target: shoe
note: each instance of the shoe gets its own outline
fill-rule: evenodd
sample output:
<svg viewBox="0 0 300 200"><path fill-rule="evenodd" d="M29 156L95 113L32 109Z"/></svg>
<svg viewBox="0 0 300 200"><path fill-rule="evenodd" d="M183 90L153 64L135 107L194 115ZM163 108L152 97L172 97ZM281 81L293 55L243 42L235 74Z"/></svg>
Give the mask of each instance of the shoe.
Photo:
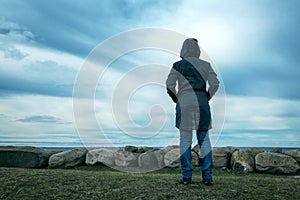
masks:
<svg viewBox="0 0 300 200"><path fill-rule="evenodd" d="M213 183L212 179L203 179L202 183L207 186L212 186L213 184Z"/></svg>
<svg viewBox="0 0 300 200"><path fill-rule="evenodd" d="M191 184L192 180L191 182L191 178L181 178L179 181L180 184L186 185Z"/></svg>

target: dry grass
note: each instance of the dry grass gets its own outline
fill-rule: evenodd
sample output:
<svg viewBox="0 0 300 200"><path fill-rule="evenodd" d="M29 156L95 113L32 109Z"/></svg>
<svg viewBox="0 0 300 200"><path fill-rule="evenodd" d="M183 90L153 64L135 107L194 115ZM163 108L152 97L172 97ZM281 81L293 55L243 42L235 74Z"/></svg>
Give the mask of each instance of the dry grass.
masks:
<svg viewBox="0 0 300 200"><path fill-rule="evenodd" d="M286 176L255 174L239 174L229 171L223 171L219 169L214 169L214 186L208 187L201 184L201 177L198 168L194 171L193 184L186 186L176 183L180 177L180 169L163 169L158 171L146 173L129 173L121 172L102 166L84 166L71 169L29 169L7 168L0 168L0 179L1 183L0 192L0 199L258 199L300 199L300 179L295 176Z"/></svg>

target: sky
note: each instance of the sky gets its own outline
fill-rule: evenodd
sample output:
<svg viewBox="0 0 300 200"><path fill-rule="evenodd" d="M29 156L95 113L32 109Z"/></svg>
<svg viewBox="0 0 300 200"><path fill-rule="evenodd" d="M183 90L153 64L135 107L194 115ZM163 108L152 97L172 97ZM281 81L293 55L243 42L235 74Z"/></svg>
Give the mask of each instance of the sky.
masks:
<svg viewBox="0 0 300 200"><path fill-rule="evenodd" d="M11 0L0 0L0 145L66 146L99 145L112 145L121 146L125 144L155 146L165 146L176 142L178 131L174 126L174 105L168 97L162 84L142 85L147 81L161 82L174 62L180 59L176 54L156 49L143 49L130 52L116 59L108 66L97 65L96 69L106 69L104 75L98 80L93 100L94 114L86 113L85 107L75 113L73 103L77 100L84 104L92 101L76 97L73 93L80 70L86 65L90 55L106 41L110 41L126 32L146 28L153 28L167 30L190 37L197 38L200 46L209 57L221 81L221 88L211 103L212 109L216 113L211 132L213 146L264 147L300 147L300 95L299 91L300 75L300 47L299 28L300 14L298 10L300 2L296 0L282 1L265 0L225 1L219 0L205 1L201 0L171 1L145 0L109 0L97 1L61 0L45 1L29 0L25 1ZM123 84L126 80L142 86L127 94ZM92 114L96 117L98 127L92 124ZM157 38L162 36L148 34L147 37ZM140 128L127 127L129 122ZM101 59L112 52L108 49ZM119 95L123 91L127 99ZM141 69L145 70L140 77ZM182 41L175 45L181 46Z"/></svg>

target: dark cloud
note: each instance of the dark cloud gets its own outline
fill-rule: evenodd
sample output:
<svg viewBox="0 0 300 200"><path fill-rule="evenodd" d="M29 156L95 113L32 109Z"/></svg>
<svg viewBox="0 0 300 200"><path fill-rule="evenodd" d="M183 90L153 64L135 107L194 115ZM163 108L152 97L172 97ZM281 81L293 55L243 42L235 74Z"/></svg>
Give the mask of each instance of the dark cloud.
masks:
<svg viewBox="0 0 300 200"><path fill-rule="evenodd" d="M14 71L10 72L9 70L4 71L0 69L0 90L2 91L2 95L6 93L16 93L25 94L27 93L44 95L66 97L72 97L73 85L76 77L77 71L56 63L52 61L38 61L24 66L21 72L17 73Z"/></svg>
<svg viewBox="0 0 300 200"><path fill-rule="evenodd" d="M9 20L8 20L3 16L0 15L0 35L2 38L1 44L2 44L0 48L1 49L5 48L5 44L7 44L10 42L22 42L27 41L25 42L31 41L35 38L34 34L31 32L25 27L13 21Z"/></svg>
<svg viewBox="0 0 300 200"><path fill-rule="evenodd" d="M17 49L13 47L8 48L6 49L4 54L5 58L11 58L16 60L19 61L28 56L28 54L26 53L24 53Z"/></svg>
<svg viewBox="0 0 300 200"><path fill-rule="evenodd" d="M0 34L5 35L9 33L11 31L9 29L1 28L0 29Z"/></svg>
<svg viewBox="0 0 300 200"><path fill-rule="evenodd" d="M288 2L258 1L244 3L239 3L237 8L232 11L232 5L237 2L231 1L226 3L226 7L219 3L214 2L203 4L202 10L208 13L208 17L214 16L226 19L227 25L232 24L236 25L234 32L241 28L247 29L240 32L252 37L241 36L243 41L237 40L244 49L240 48L244 53L238 66L225 66L233 63L220 63L219 65L225 84L226 90L228 94L251 96L266 96L293 99L299 99L300 95L296 92L298 88L300 71L299 72L300 59L298 55L300 50L299 28L298 24L300 16L298 9L299 1L293 0ZM9 19L13 19L15 23L3 20L0 29L0 34L15 35L19 34L28 39L33 39L39 44L80 55L85 56L100 42L121 31L137 27L140 21L146 22L143 27L160 20L153 13L155 7L156 13L169 13L181 7L177 2L168 3L164 1L124 1L120 0L114 1L107 0L103 1L66 1L62 0L46 1L15 1L7 0L2 2L1 13ZM50 67L52 63L35 63L24 77L20 76L0 74L0 89L42 94L48 95L71 96L72 88L76 73ZM6 56L17 60L26 57L20 52L12 49L6 52ZM253 47L248 39L261 42ZM222 13L218 15L210 12L213 8ZM260 32L255 32L256 28L251 24L258 24ZM174 20L185 16L165 15L169 17L175 16ZM279 59L283 61L279 64L274 62ZM259 23L255 23L258 15L260 19ZM263 60L271 60L266 65ZM196 26L196 22L192 24L186 26ZM251 59L247 58L247 54L251 55ZM272 55L267 58L264 54ZM250 60L257 56L257 60ZM19 12L11 12L15 9Z"/></svg>
<svg viewBox="0 0 300 200"><path fill-rule="evenodd" d="M300 95L298 91L300 82L299 78L300 76L300 70L297 66L291 67L286 67L285 65L279 66L266 65L261 63L255 63L251 64L249 63L245 63L240 66L230 67L221 69L221 74L225 85L226 93L231 95L248 96L257 96L274 98L293 99L300 99Z"/></svg>
<svg viewBox="0 0 300 200"><path fill-rule="evenodd" d="M45 115L37 115L33 116L27 117L21 119L15 120L19 122L30 123L46 123L63 124L69 124L72 122L65 122L61 119L53 116Z"/></svg>
<svg viewBox="0 0 300 200"><path fill-rule="evenodd" d="M95 1L69 1L65 0L43 1L12 1L8 0L3 2L0 10L2 14L10 19L14 19L23 25L30 28L30 30L36 34L35 40L43 45L82 56L86 56L97 44L115 34L132 28L136 21L143 18L149 21L155 19L148 11L154 8L158 9L167 10L177 5L174 2L171 4L159 1L137 1L133 3L121 0L113 1L109 0ZM11 12L14 10L18 10L18 12Z"/></svg>

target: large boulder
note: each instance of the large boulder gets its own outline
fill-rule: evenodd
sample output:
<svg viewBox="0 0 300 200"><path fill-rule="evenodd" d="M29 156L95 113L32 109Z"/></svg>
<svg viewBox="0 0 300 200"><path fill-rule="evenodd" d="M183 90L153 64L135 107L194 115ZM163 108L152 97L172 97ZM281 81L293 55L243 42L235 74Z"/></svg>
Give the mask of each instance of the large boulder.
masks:
<svg viewBox="0 0 300 200"><path fill-rule="evenodd" d="M51 154L47 151L34 147L28 147L6 146L2 146L4 147L0 147L0 167L10 167L31 168L38 168L47 167L48 165L48 161Z"/></svg>
<svg viewBox="0 0 300 200"><path fill-rule="evenodd" d="M280 147L276 147L270 150L272 151L269 152L278 153L282 153L282 148Z"/></svg>
<svg viewBox="0 0 300 200"><path fill-rule="evenodd" d="M138 163L140 168L150 170L160 169L164 167L164 151L162 150L150 150L152 151L148 151L145 153L140 154L140 155L138 158Z"/></svg>
<svg viewBox="0 0 300 200"><path fill-rule="evenodd" d="M153 147L143 146L144 147L139 147L137 151L135 152L138 153L144 153L148 151L150 151L154 149Z"/></svg>
<svg viewBox="0 0 300 200"><path fill-rule="evenodd" d="M162 150L165 152L164 161L165 165L169 167L179 167L180 165L180 149L178 145L174 145L172 146L168 146L164 149ZM194 150L195 146L192 150L192 165L195 166L199 166L200 162L198 152L197 154Z"/></svg>
<svg viewBox="0 0 300 200"><path fill-rule="evenodd" d="M166 153L174 149L178 149L179 147L179 145L170 145L166 147L165 147L161 150L165 151L163 152Z"/></svg>
<svg viewBox="0 0 300 200"><path fill-rule="evenodd" d="M170 167L179 167L180 165L180 149L178 148L173 148L173 149L166 152L164 158L164 162L165 166Z"/></svg>
<svg viewBox="0 0 300 200"><path fill-rule="evenodd" d="M230 166L230 160L231 156L234 151L239 150L235 147L230 146L226 147L222 147L214 149L213 150L212 154L213 156L213 163L214 167L224 168L223 167L229 168Z"/></svg>
<svg viewBox="0 0 300 200"><path fill-rule="evenodd" d="M78 148L67 151L65 151L51 155L49 159L49 168L68 168L83 165L85 162L86 155L87 151L87 149L83 148Z"/></svg>
<svg viewBox="0 0 300 200"><path fill-rule="evenodd" d="M292 150L284 152L284 154L288 155L294 158L298 163L299 165L300 163L300 149L296 149L298 150Z"/></svg>
<svg viewBox="0 0 300 200"><path fill-rule="evenodd" d="M254 160L252 156L246 151L242 150L236 150L238 151L234 151L231 157L231 159L230 164L231 162L231 168L235 171L244 173L253 172L254 172Z"/></svg>
<svg viewBox="0 0 300 200"><path fill-rule="evenodd" d="M199 155L193 151L192 152L192 165L195 166L199 166L200 164L200 162Z"/></svg>
<svg viewBox="0 0 300 200"><path fill-rule="evenodd" d="M278 153L268 152L264 152L256 155L255 159L257 172L258 171L263 173L278 174L292 174L297 172L297 171L300 167L296 160L290 156Z"/></svg>
<svg viewBox="0 0 300 200"><path fill-rule="evenodd" d="M85 161L87 165L93 165L99 163L104 164L109 166L113 166L114 164L114 151L113 151L109 149L103 148L99 148L101 149L94 149L87 152Z"/></svg>
<svg viewBox="0 0 300 200"><path fill-rule="evenodd" d="M246 152L249 153L252 158L255 159L255 156L260 153L265 152L263 150L256 148L248 148L247 147Z"/></svg>
<svg viewBox="0 0 300 200"><path fill-rule="evenodd" d="M137 165L137 159L135 155L131 152L119 150L118 151L114 153L115 165L118 167L122 167L120 168L127 167L136 167Z"/></svg>
<svg viewBox="0 0 300 200"><path fill-rule="evenodd" d="M125 151L127 151L135 153L138 151L138 147L133 146L129 145L127 145L126 147L125 145L125 149L124 147Z"/></svg>
<svg viewBox="0 0 300 200"><path fill-rule="evenodd" d="M199 145L200 144L196 144L192 149L192 151L196 153L200 158L201 155Z"/></svg>

